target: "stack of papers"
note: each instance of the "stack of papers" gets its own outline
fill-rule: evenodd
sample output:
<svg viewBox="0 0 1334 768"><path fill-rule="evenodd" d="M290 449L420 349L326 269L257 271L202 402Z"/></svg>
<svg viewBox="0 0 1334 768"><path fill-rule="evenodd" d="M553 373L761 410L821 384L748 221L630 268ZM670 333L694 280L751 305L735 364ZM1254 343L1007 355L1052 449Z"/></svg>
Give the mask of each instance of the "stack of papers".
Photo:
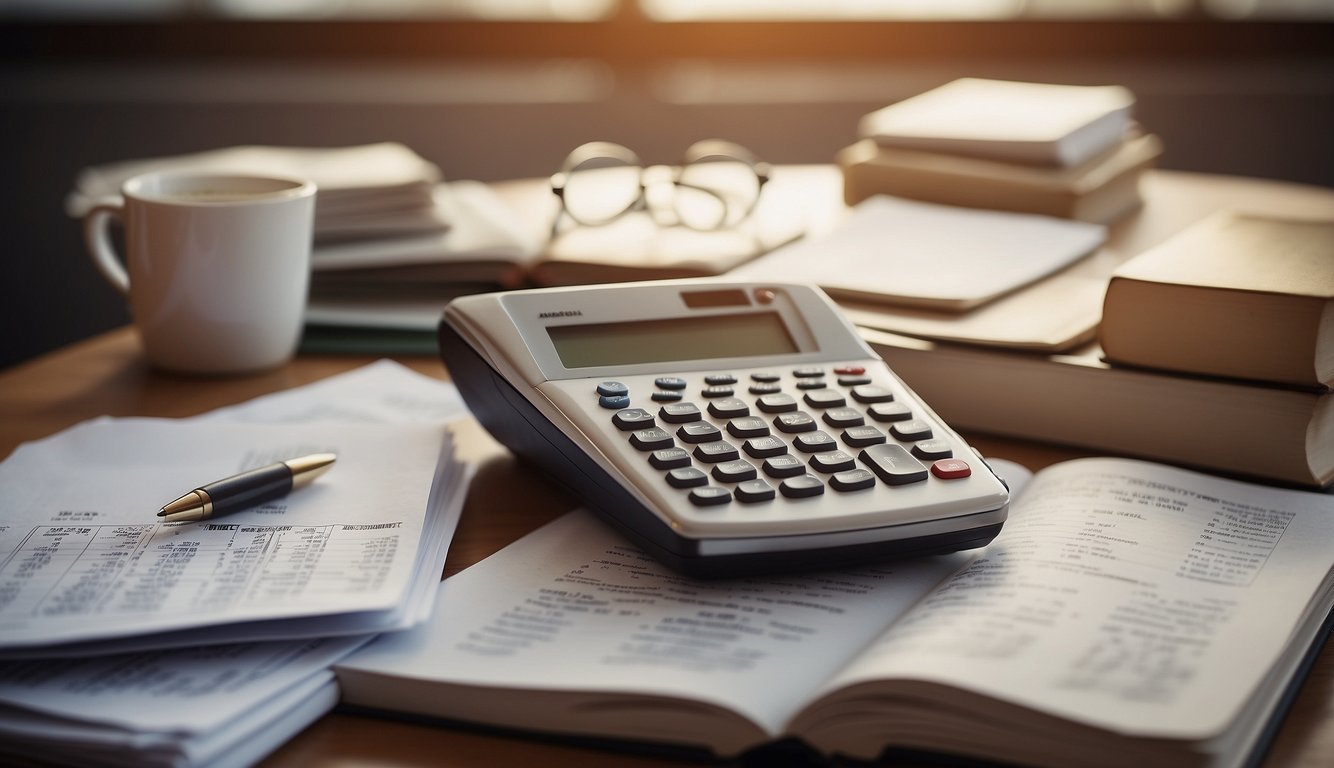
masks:
<svg viewBox="0 0 1334 768"><path fill-rule="evenodd" d="M454 387L386 361L350 373L187 420L99 419L21 447L0 466L0 494L11 511L0 534L0 657L0 733L0 757L41 753L46 760L79 765L250 765L333 707L338 697L329 666L376 634L410 627L428 619L471 474L454 456L446 422L467 413ZM198 523L162 524L154 514L161 504L190 486L275 460L318 451L337 452L337 465L313 484L260 507Z"/></svg>

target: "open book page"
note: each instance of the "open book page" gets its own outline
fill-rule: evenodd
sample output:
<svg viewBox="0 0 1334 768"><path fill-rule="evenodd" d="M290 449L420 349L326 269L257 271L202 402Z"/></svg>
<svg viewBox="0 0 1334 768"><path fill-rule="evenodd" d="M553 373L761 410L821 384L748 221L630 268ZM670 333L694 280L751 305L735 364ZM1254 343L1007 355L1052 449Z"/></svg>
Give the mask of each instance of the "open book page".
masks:
<svg viewBox="0 0 1334 768"><path fill-rule="evenodd" d="M1006 528L986 552L911 612L825 687L825 692L876 681L927 681L951 686L1128 735L1203 740L1223 732L1289 645L1295 627L1308 626L1328 590L1334 555L1334 497L1250 485L1161 466L1117 459L1086 459L1044 469L1016 501Z"/></svg>
<svg viewBox="0 0 1334 768"><path fill-rule="evenodd" d="M759 727L712 745L724 753L738 751L777 734L815 688L875 637L904 610L964 562L963 555L921 559L837 573L705 582L677 575L628 544L585 511L563 517L445 582L432 622L418 629L383 637L337 666L349 703L545 730L566 730L671 742L692 741L680 704L653 706L652 699L697 702L733 710ZM488 705L486 689L581 693L586 720L573 719L570 702L531 698L531 693ZM426 682L415 703L395 687L394 680ZM466 693L442 694L440 684L473 687ZM524 712L518 702L544 701L538 712ZM451 699L468 701L456 711L441 710ZM700 719L707 723L723 719L713 710Z"/></svg>

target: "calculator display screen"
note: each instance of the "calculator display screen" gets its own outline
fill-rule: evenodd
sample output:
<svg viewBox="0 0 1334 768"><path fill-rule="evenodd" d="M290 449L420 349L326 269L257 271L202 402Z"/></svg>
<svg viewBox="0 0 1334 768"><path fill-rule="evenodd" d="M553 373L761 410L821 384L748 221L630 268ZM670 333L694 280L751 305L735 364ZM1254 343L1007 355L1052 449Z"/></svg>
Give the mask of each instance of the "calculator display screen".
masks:
<svg viewBox="0 0 1334 768"><path fill-rule="evenodd" d="M730 314L641 321L548 327L547 331L563 365L568 369L637 364L656 362L790 354L800 351L779 314L772 312Z"/></svg>

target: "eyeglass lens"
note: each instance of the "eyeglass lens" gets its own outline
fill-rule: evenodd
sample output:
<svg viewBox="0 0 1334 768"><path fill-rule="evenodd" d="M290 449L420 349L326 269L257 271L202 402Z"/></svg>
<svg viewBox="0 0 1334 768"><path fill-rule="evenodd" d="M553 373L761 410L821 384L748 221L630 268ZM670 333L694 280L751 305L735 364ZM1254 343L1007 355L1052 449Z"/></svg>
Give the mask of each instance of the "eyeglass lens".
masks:
<svg viewBox="0 0 1334 768"><path fill-rule="evenodd" d="M750 213L759 195L760 182L751 164L733 157L716 155L702 158L682 167L678 176L674 199L674 207L682 223L691 228L704 230L725 228L737 225Z"/></svg>
<svg viewBox="0 0 1334 768"><path fill-rule="evenodd" d="M588 225L604 224L625 213L636 205L641 197L641 167L616 157L592 157L578 164L568 172L565 183L564 204L567 211L576 221Z"/></svg>

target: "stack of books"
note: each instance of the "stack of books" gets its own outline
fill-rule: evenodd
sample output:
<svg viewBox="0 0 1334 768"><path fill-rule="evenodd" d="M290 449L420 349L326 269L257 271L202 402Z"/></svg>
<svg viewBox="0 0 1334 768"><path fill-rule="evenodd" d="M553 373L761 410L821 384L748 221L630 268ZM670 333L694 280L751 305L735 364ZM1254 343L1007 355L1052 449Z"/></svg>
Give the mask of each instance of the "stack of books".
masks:
<svg viewBox="0 0 1334 768"><path fill-rule="evenodd" d="M868 114L859 123L860 141L838 152L837 162L844 174L844 197L849 206L875 194L888 194L942 204L1047 215L1109 224L1140 206L1139 179L1163 151L1158 137L1142 132L1133 120L1134 95L1123 87L1056 85L964 78Z"/></svg>

